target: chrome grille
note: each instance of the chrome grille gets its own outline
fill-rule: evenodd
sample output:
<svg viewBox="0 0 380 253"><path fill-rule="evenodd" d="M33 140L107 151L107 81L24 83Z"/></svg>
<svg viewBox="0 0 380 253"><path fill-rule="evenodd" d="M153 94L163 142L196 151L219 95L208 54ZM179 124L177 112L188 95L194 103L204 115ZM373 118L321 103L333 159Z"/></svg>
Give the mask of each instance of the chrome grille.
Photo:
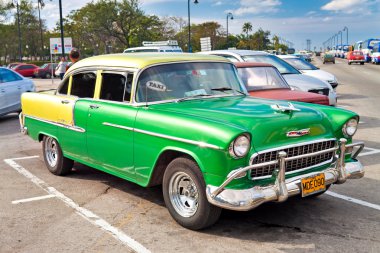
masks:
<svg viewBox="0 0 380 253"><path fill-rule="evenodd" d="M332 148L334 148L336 144L336 140L327 140L325 141L321 141L298 146L289 146L281 148L274 150L260 152L259 154L254 155L251 159L251 165L256 164L278 160L278 154L281 150L287 153L287 157L291 157L314 153L320 151L326 150ZM319 165L332 160L334 155L334 151L314 156L306 157L285 162L285 171L290 172L300 170L311 167ZM252 170L250 174L251 178L270 177L275 170L278 169L278 164L274 164L276 165L265 166Z"/></svg>

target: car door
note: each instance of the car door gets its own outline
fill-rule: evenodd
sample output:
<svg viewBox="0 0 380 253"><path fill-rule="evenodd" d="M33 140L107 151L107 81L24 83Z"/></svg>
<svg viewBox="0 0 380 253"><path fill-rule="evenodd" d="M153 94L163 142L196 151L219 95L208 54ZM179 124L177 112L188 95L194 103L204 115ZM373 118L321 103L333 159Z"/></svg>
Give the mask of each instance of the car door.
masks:
<svg viewBox="0 0 380 253"><path fill-rule="evenodd" d="M99 83L100 89L96 99L92 100L88 105L87 136L87 146L89 159L92 163L96 163L109 172L120 176L127 179L134 179L133 144L133 131L135 119L138 109L130 105L131 90L132 84L133 74L129 73L104 71L98 73Z"/></svg>
<svg viewBox="0 0 380 253"><path fill-rule="evenodd" d="M12 111L19 110L21 106L20 104L21 88L20 83L23 79L19 76L11 71L7 69L0 69L1 80L0 91L3 97L1 104L1 109L2 113L6 113Z"/></svg>

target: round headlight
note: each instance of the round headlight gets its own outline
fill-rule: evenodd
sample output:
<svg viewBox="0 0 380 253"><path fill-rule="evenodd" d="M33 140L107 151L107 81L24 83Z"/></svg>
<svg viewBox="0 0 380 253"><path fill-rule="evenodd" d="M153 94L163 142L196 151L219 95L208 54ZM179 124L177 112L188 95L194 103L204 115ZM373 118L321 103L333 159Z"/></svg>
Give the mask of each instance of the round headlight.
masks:
<svg viewBox="0 0 380 253"><path fill-rule="evenodd" d="M250 146L250 138L246 135L239 135L231 144L229 150L230 155L235 158L239 158L243 157L249 152Z"/></svg>
<svg viewBox="0 0 380 253"><path fill-rule="evenodd" d="M344 124L342 131L346 138L347 137L352 137L355 133L357 130L358 124L358 120L357 118L353 118L349 120Z"/></svg>

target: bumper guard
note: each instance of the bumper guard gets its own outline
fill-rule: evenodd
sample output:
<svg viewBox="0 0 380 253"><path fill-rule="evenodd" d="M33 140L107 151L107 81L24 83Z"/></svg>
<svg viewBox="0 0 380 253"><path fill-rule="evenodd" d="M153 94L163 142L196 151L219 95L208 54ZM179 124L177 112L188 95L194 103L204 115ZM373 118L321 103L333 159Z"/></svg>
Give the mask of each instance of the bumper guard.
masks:
<svg viewBox="0 0 380 253"><path fill-rule="evenodd" d="M325 173L325 182L326 186L333 184L333 183L340 184L344 183L348 179L356 179L364 176L364 169L362 165L356 158L364 147L364 143L360 142L346 145L347 140L343 138L339 140L339 146L313 153L290 157L283 151L279 152L279 156L278 160L252 165L236 170L228 176L226 180L218 187L207 184L206 193L209 202L214 205L231 210L246 211L254 208L266 202L272 201L283 202L287 200L289 196L293 196L301 193L301 179L322 173ZM336 154L339 149L339 155L335 155L336 161L328 168L322 171L309 173L287 179L285 177L285 162L297 159L316 156L330 152L335 151ZM224 188L233 180L240 177L243 174L253 169L276 164L280 167L273 174L275 178L275 184L263 187L257 186L252 188L243 190L229 189ZM355 147L359 147L350 157L356 161L345 164L345 157L347 148L353 149Z"/></svg>

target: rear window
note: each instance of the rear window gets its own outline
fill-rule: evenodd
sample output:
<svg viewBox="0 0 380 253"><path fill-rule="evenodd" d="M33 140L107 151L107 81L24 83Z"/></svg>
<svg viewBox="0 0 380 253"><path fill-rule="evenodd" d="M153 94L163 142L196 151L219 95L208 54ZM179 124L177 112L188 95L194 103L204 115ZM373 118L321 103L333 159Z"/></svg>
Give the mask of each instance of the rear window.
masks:
<svg viewBox="0 0 380 253"><path fill-rule="evenodd" d="M363 53L359 51L355 52L353 52L353 55L360 56L358 55L363 55Z"/></svg>

